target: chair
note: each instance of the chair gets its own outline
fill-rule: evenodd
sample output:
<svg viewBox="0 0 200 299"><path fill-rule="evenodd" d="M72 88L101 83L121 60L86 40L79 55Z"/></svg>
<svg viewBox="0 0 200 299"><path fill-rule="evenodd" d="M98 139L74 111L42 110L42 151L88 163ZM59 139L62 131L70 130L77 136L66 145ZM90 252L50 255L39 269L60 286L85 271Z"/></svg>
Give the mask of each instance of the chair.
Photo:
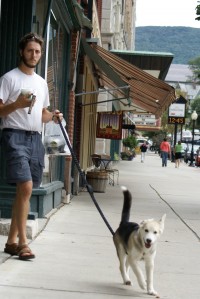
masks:
<svg viewBox="0 0 200 299"><path fill-rule="evenodd" d="M96 154L92 154L94 155L91 155L92 161L97 169L98 168L101 166L101 155Z"/></svg>
<svg viewBox="0 0 200 299"><path fill-rule="evenodd" d="M113 186L115 185L115 176L116 178L116 182L118 186L119 182L119 170L117 168L113 168L113 163L117 161L115 161L111 160L111 157L107 155L102 155L102 161L106 161L104 163L108 160L111 162L107 163L106 168L105 166L105 170L109 175L109 184Z"/></svg>

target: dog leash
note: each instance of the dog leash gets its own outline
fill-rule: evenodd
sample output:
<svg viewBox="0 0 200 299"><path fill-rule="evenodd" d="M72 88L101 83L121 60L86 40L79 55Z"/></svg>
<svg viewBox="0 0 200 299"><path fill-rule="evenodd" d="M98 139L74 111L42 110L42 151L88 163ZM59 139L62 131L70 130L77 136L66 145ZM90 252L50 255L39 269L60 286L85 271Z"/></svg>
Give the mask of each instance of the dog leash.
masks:
<svg viewBox="0 0 200 299"><path fill-rule="evenodd" d="M92 200L101 216L109 230L110 230L111 234L114 235L114 232L104 215L101 209L98 204L94 195L92 186L88 183L85 177L85 175L81 169L77 158L74 152L66 134L65 129L64 129L60 119L58 116L58 122L60 126L62 132L66 142L71 154L73 160L83 181L86 186L87 190L90 195Z"/></svg>

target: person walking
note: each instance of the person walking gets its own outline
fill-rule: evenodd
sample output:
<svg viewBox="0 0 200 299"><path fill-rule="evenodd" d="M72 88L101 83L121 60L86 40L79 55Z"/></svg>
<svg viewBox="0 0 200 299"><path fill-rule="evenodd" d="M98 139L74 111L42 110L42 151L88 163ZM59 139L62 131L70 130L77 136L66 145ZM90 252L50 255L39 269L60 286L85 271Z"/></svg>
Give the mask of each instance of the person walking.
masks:
<svg viewBox="0 0 200 299"><path fill-rule="evenodd" d="M145 159L145 155L148 148L146 141L144 141L144 143L140 146L141 154L141 163L143 163Z"/></svg>
<svg viewBox="0 0 200 299"><path fill-rule="evenodd" d="M165 167L163 166L167 167L167 164L168 156L171 156L171 150L170 145L166 138L164 138L160 145L161 154L162 162L162 167Z"/></svg>
<svg viewBox="0 0 200 299"><path fill-rule="evenodd" d="M41 140L42 125L52 120L58 123L58 116L61 121L63 116L58 109L51 113L47 108L49 105L49 93L46 81L33 71L42 57L43 39L35 33L28 33L19 41L19 49L20 59L19 66L3 75L0 79L0 116L2 120L2 141L6 163L7 177L7 183L16 185L16 196L13 205L10 229L4 251L12 255L18 255L20 260L27 260L35 258L35 255L28 246L26 234L26 224L29 208L29 202L32 192L32 188L40 186L44 165L44 147ZM29 110L31 105L33 111Z"/></svg>
<svg viewBox="0 0 200 299"><path fill-rule="evenodd" d="M182 148L181 141L178 141L178 142L175 146L174 152L175 150L175 168L179 168L180 164L180 162L182 155Z"/></svg>

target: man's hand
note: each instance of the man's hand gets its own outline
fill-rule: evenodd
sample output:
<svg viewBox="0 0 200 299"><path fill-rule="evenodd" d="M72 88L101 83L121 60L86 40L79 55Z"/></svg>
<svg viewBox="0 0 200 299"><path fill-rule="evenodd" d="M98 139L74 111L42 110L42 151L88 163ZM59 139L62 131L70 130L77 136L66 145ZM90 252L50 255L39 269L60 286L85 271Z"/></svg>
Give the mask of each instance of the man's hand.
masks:
<svg viewBox="0 0 200 299"><path fill-rule="evenodd" d="M29 94L25 94L27 95L20 94L15 102L15 105L16 109L24 108L29 107L30 107L32 103L32 99L31 98L32 94L31 93Z"/></svg>
<svg viewBox="0 0 200 299"><path fill-rule="evenodd" d="M55 110L53 113L52 120L56 123L58 123L58 118L59 118L61 122L63 118L63 114L58 110Z"/></svg>

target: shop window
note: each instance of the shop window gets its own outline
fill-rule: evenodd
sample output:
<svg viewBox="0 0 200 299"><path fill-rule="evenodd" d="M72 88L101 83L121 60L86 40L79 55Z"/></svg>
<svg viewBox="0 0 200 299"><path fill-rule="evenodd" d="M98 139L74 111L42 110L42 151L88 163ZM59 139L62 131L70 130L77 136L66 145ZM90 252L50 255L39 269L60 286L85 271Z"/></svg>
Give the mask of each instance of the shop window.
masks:
<svg viewBox="0 0 200 299"><path fill-rule="evenodd" d="M60 100L62 97L62 90L63 80L62 73L63 75L64 55L64 31L61 25L57 20L52 10L51 14L47 41L48 41L47 50L48 48L47 70L47 81L49 90L50 104L50 110L52 111L56 109L62 110L62 106ZM63 157L58 156L48 155L46 159L46 162L48 166L48 170L46 174L44 171L44 181L47 180L52 181L61 179L60 177L62 170L61 168L64 163L64 160L62 164Z"/></svg>
<svg viewBox="0 0 200 299"><path fill-rule="evenodd" d="M49 109L52 111L56 109L63 111L63 99L65 96L67 91L66 85L67 68L65 68L66 52L67 42L69 35L69 31L65 22L65 20L69 19L66 12L66 6L64 2L60 0L53 0L50 7L50 1L38 0L36 2L36 14L35 23L33 26L35 31L41 35L44 35L46 43L45 48L46 50L44 54L40 68L36 71L45 78L48 84L49 91L50 105ZM46 183L57 180L62 180L64 163L63 157L49 155L49 154L46 148L45 163L45 168L43 178L43 184Z"/></svg>

